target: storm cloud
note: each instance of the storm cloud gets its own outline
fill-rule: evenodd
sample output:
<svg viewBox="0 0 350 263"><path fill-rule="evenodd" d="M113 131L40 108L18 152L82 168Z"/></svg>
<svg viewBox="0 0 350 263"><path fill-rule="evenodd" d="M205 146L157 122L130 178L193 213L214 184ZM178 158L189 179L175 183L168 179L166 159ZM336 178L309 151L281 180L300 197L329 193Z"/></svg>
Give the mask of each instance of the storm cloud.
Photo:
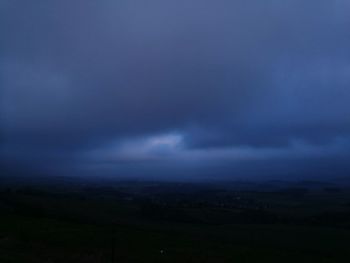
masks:
<svg viewBox="0 0 350 263"><path fill-rule="evenodd" d="M347 160L350 156L350 25L350 4L345 0L324 1L278 0L223 1L147 1L39 0L35 1L5 0L0 3L0 43L1 94L0 101L1 155L4 159L22 163L33 163L39 167L66 167L72 169L93 170L97 173L153 175L160 178L173 175L231 177L276 175L306 177L310 174L326 174L330 176L346 176L350 169Z"/></svg>

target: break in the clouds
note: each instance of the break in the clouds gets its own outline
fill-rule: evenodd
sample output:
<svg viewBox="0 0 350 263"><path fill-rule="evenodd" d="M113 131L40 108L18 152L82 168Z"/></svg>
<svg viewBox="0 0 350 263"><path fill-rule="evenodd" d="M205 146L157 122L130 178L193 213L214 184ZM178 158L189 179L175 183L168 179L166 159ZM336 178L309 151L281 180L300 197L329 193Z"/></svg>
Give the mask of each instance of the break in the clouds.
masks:
<svg viewBox="0 0 350 263"><path fill-rule="evenodd" d="M17 164L28 163L41 167L93 170L101 174L153 175L158 178L169 176L241 178L247 176L265 177L269 175L306 177L310 175L346 176L350 169L350 116L350 5L347 0L223 1L156 1L38 0L34 2L21 0L2 0L0 4L0 59L1 157Z"/></svg>

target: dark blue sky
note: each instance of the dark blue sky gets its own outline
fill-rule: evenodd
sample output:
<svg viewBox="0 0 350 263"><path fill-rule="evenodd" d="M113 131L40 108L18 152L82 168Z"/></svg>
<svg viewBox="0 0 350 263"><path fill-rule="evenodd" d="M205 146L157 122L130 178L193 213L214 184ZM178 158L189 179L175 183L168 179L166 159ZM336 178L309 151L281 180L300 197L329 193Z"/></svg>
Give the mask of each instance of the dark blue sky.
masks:
<svg viewBox="0 0 350 263"><path fill-rule="evenodd" d="M0 4L0 99L1 157L3 162L23 166L28 165L58 173L127 177L143 176L164 179L216 179L273 178L286 179L333 178L350 176L350 3L346 0L269 0L207 1L203 0L153 1L38 0L34 1L2 0Z"/></svg>

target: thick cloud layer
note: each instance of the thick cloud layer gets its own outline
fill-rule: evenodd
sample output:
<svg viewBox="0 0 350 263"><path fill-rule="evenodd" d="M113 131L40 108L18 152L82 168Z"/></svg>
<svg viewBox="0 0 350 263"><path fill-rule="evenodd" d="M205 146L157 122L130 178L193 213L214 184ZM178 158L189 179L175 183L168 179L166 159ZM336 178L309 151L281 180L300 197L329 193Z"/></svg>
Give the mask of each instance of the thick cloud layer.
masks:
<svg viewBox="0 0 350 263"><path fill-rule="evenodd" d="M160 177L170 173L177 167L179 172L199 177L209 169L211 176L237 177L246 174L262 175L261 164L270 169L265 174L280 174L303 177L310 173L317 174L325 170L318 162L327 163L337 174L346 175L350 169L345 163L350 154L350 15L350 5L347 0L327 1L278 0L260 1L196 1L146 1L40 0L34 1L6 0L0 2L0 56L2 156L6 159L32 163L41 166L95 169L99 173L106 173L106 162L112 174L155 174ZM247 174L247 166L256 168ZM299 171L290 168L299 165Z"/></svg>

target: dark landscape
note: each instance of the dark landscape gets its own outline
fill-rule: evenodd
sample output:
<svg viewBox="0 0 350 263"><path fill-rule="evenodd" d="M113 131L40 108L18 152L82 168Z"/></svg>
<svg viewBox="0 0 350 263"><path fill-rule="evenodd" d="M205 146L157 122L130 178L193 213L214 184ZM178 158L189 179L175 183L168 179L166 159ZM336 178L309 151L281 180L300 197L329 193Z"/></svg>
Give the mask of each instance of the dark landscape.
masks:
<svg viewBox="0 0 350 263"><path fill-rule="evenodd" d="M350 189L348 185L314 181L286 182L282 181L205 183L179 183L147 181L113 181L92 179L88 180L59 177L46 180L41 178L37 180L11 177L3 180L0 190L0 262L182 262L345 262L350 256Z"/></svg>

